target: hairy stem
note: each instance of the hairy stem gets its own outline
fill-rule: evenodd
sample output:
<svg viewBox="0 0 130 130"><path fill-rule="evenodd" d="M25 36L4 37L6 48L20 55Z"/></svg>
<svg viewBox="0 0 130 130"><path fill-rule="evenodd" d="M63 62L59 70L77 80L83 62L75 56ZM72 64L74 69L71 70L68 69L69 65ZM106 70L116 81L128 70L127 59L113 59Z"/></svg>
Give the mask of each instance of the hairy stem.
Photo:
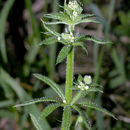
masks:
<svg viewBox="0 0 130 130"><path fill-rule="evenodd" d="M67 64L66 79L66 88L65 92L66 98L67 103L70 104L71 103L72 95L72 89L71 88L73 84L73 71L74 67L73 69L74 65L74 48L72 48L72 49L68 56L67 57Z"/></svg>

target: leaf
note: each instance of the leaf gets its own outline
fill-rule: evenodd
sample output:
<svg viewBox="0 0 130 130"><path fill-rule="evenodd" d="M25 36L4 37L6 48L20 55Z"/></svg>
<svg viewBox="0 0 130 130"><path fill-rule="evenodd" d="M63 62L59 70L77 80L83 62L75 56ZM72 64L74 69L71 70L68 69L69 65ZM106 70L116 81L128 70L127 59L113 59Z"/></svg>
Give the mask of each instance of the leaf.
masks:
<svg viewBox="0 0 130 130"><path fill-rule="evenodd" d="M56 99L44 97L40 98L38 98L28 101L27 101L21 104L16 105L13 107L18 107L25 106L37 103L44 102L59 102L60 104L61 101Z"/></svg>
<svg viewBox="0 0 130 130"><path fill-rule="evenodd" d="M42 128L39 123L35 116L31 114L30 115L31 119L34 125L37 130L42 130Z"/></svg>
<svg viewBox="0 0 130 130"><path fill-rule="evenodd" d="M0 13L0 49L2 57L4 62L7 63L7 55L6 50L5 35L6 23L8 15L9 15L11 8L12 7L15 0L8 0L3 7Z"/></svg>
<svg viewBox="0 0 130 130"><path fill-rule="evenodd" d="M93 83L88 86L93 87L98 87L103 88L103 86L96 83Z"/></svg>
<svg viewBox="0 0 130 130"><path fill-rule="evenodd" d="M87 92L90 91L101 92L102 93L104 92L100 89L95 87L88 87L90 88L86 90Z"/></svg>
<svg viewBox="0 0 130 130"><path fill-rule="evenodd" d="M87 19L80 20L80 21L75 23L74 25L80 24L83 23L91 23L89 22L97 23L101 23L98 21L93 19L85 18Z"/></svg>
<svg viewBox="0 0 130 130"><path fill-rule="evenodd" d="M56 37L60 37L60 34L55 31L49 27L45 25L45 23L41 18L41 20L43 23L44 28L49 32L56 36Z"/></svg>
<svg viewBox="0 0 130 130"><path fill-rule="evenodd" d="M66 24L71 22L71 20L69 16L65 13L63 12L58 13L46 14L45 17L59 20L65 23Z"/></svg>
<svg viewBox="0 0 130 130"><path fill-rule="evenodd" d="M62 130L69 130L70 128L70 124L72 111L70 106L65 106L63 111L62 124Z"/></svg>
<svg viewBox="0 0 130 130"><path fill-rule="evenodd" d="M72 46L78 46L82 47L82 48L88 55L88 50L86 46L82 43L78 42L79 43L76 43Z"/></svg>
<svg viewBox="0 0 130 130"><path fill-rule="evenodd" d="M88 18L96 16L93 14L81 14L77 16L74 21L77 22L81 22L79 21L85 18Z"/></svg>
<svg viewBox="0 0 130 130"><path fill-rule="evenodd" d="M80 91L76 93L72 100L71 104L73 105L82 95L82 91Z"/></svg>
<svg viewBox="0 0 130 130"><path fill-rule="evenodd" d="M104 44L111 43L111 41L105 41L99 40L89 35L86 35L78 37L74 40L82 42L90 40L88 41L92 41L98 44Z"/></svg>
<svg viewBox="0 0 130 130"><path fill-rule="evenodd" d="M117 118L111 113L105 109L98 105L94 103L89 101L90 102L79 102L78 105L86 106L87 107L92 108L105 113L108 115L113 117L113 118L117 120Z"/></svg>
<svg viewBox="0 0 130 130"><path fill-rule="evenodd" d="M82 75L78 75L78 83L82 82L83 80L83 79Z"/></svg>
<svg viewBox="0 0 130 130"><path fill-rule="evenodd" d="M63 61L67 56L71 50L72 48L73 47L67 45L63 47L60 52L57 58L57 60L56 64L57 64Z"/></svg>
<svg viewBox="0 0 130 130"><path fill-rule="evenodd" d="M54 22L44 22L44 24L52 25L57 24L68 24L66 22L58 21Z"/></svg>
<svg viewBox="0 0 130 130"><path fill-rule="evenodd" d="M52 88L62 99L63 100L65 100L65 97L63 93L57 84L53 81L47 77L45 76L40 75L42 74L34 74L35 77L44 82Z"/></svg>
<svg viewBox="0 0 130 130"><path fill-rule="evenodd" d="M50 37L46 39L39 43L39 45L51 45L59 41L58 40L56 37Z"/></svg>
<svg viewBox="0 0 130 130"><path fill-rule="evenodd" d="M54 103L56 104L51 104L44 109L39 118L39 120L43 118L45 118L50 114L57 108L63 105L60 103Z"/></svg>
<svg viewBox="0 0 130 130"><path fill-rule="evenodd" d="M80 115L81 116L84 123L86 127L90 130L92 130L90 122L88 120L87 116L78 106L74 105L72 105L73 109L75 109Z"/></svg>

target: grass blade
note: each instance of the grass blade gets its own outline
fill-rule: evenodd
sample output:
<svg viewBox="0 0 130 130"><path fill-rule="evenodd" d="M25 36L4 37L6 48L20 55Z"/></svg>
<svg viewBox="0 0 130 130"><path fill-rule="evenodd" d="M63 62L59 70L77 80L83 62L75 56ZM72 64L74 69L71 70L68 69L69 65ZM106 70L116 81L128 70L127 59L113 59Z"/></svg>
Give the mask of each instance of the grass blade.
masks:
<svg viewBox="0 0 130 130"><path fill-rule="evenodd" d="M1 68L0 69L0 76L3 82L4 81L8 86L9 84L9 87L13 89L20 100L21 101L30 100L31 98L24 90L24 88L23 90L19 83L16 82L15 79L14 79L5 71ZM40 113L39 109L35 106L37 105L32 105L25 107L27 108L27 112L32 113L38 118L38 117ZM42 127L43 130L51 130L51 128L47 121L44 119L40 122L40 123Z"/></svg>
<svg viewBox="0 0 130 130"><path fill-rule="evenodd" d="M35 116L31 114L30 115L31 119L34 125L37 130L42 130L42 128L39 123Z"/></svg>
<svg viewBox="0 0 130 130"><path fill-rule="evenodd" d="M11 7L12 7L15 0L8 0L5 4L0 14L0 49L2 57L4 62L7 63L7 55L6 51L5 36L5 30L6 26L5 28L7 18L9 14Z"/></svg>

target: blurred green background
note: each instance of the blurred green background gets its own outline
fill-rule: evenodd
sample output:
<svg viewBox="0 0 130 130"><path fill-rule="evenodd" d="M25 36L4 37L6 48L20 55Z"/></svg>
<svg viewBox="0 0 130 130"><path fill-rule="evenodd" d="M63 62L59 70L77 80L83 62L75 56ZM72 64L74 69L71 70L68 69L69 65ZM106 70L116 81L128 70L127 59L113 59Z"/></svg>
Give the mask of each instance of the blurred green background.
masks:
<svg viewBox="0 0 130 130"><path fill-rule="evenodd" d="M62 46L58 44L53 45L48 47L44 46L38 46L38 44L48 36L43 33L47 31L43 27L40 18L43 18L45 13L57 12L61 9L58 5L63 5L64 0L0 0L0 130L34 130L34 128L28 113L32 113L36 116L40 115L40 110L42 110L48 103L32 105L27 107L17 108L17 109L12 106L23 101L44 96L51 96L55 97L57 95L48 86L35 79L32 74L35 73L40 73L48 76L60 84L64 90L65 72L65 61L62 63L56 66L55 61L58 52ZM92 123L94 130L130 130L130 64L130 0L82 0L84 11L84 13L94 13L101 24L83 24L76 27L76 32L80 34L90 34L96 37L100 37L102 39L110 40L114 43L104 46L96 45L87 42L89 53L88 57L80 48L75 48L75 79L79 73L83 75L89 74L92 75L94 81L103 85L104 87L104 93L102 94L93 93L87 97L106 108L117 116L118 121L115 120L99 112L87 109L86 111ZM46 130L59 130L62 118L62 109L58 109L46 119L41 120L42 127ZM79 122L77 126L75 126L78 116L74 110L71 125L71 130L86 130L82 122ZM54 29L60 32L64 32L64 25L54 26Z"/></svg>

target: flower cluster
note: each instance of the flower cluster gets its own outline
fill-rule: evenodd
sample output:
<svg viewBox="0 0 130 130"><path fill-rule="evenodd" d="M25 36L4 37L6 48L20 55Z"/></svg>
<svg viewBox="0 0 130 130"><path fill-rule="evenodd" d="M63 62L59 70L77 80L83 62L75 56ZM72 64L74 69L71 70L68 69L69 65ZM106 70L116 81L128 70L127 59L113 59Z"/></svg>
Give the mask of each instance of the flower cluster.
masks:
<svg viewBox="0 0 130 130"><path fill-rule="evenodd" d="M69 42L74 42L74 37L72 32L69 33L71 34L62 33L61 36L63 39ZM58 41L59 40L62 38L58 37Z"/></svg>
<svg viewBox="0 0 130 130"><path fill-rule="evenodd" d="M92 80L91 76L87 75L85 76L84 77L83 82L81 81L79 81L78 89L79 88L83 91L84 90L88 90L89 88L88 84L89 86L92 82Z"/></svg>
<svg viewBox="0 0 130 130"><path fill-rule="evenodd" d="M73 2L70 1L68 5L68 7L72 10L73 18L76 18L80 13L81 15L82 9L78 3L76 2L78 1L71 1Z"/></svg>

